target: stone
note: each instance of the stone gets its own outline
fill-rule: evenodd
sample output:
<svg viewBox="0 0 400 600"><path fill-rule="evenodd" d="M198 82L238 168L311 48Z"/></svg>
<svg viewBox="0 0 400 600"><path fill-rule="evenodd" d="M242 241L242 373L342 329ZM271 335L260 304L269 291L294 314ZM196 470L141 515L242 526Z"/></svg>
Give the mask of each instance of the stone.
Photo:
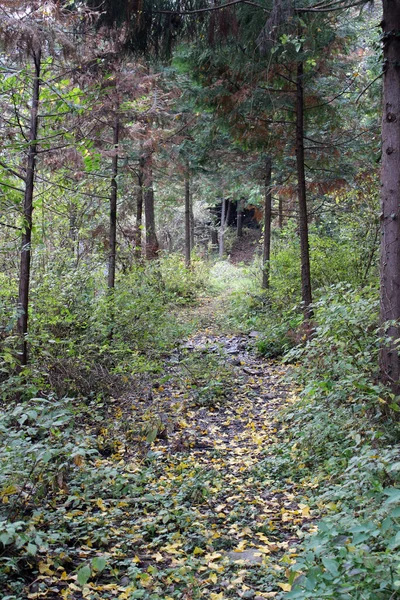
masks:
<svg viewBox="0 0 400 600"><path fill-rule="evenodd" d="M255 549L256 550L246 550L241 552L237 552L233 551L227 553L229 557L232 561L242 561L246 562L250 564L262 564L263 557L261 553Z"/></svg>

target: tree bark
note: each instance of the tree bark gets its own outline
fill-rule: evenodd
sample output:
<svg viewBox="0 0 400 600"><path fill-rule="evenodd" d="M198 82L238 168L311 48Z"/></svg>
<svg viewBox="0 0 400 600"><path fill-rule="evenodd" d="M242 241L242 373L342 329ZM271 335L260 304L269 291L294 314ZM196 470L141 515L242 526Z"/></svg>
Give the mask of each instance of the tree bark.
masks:
<svg viewBox="0 0 400 600"><path fill-rule="evenodd" d="M152 163L152 154L150 153L145 156L144 173L144 185L145 189L144 194L145 216L146 228L146 259L151 260L158 257L159 245L156 233L155 219L154 200L153 178Z"/></svg>
<svg viewBox="0 0 400 600"><path fill-rule="evenodd" d="M30 277L33 202L35 171L37 152L38 122L38 114L40 94L41 58L41 49L33 51L34 72L32 94L32 101L30 115L30 124L28 154L27 158L25 184L23 212L24 214L24 221L21 247L19 288L18 303L20 311L17 324L18 333L21 337L22 343L20 358L20 362L23 367L27 364L28 356L28 349L26 337L28 330L28 320Z"/></svg>
<svg viewBox="0 0 400 600"><path fill-rule="evenodd" d="M222 200L221 214L221 218L219 234L219 258L221 259L223 258L224 250L224 239L225 229L226 207L226 203L227 201L224 197Z"/></svg>
<svg viewBox="0 0 400 600"><path fill-rule="evenodd" d="M219 243L218 232L216 228L212 226L211 231L211 243L213 247L214 245L214 250L216 250L218 246Z"/></svg>
<svg viewBox="0 0 400 600"><path fill-rule="evenodd" d="M191 250L192 252L195 246L195 223L193 207L193 192L191 188L189 197L190 205L190 238Z"/></svg>
<svg viewBox="0 0 400 600"><path fill-rule="evenodd" d="M389 321L393 322L385 329L390 341L381 348L380 357L380 376L383 383L389 386L394 394L400 394L400 364L398 348L396 342L400 337L400 214L399 206L400 202L400 12L400 4L391 0L383 0L384 81L383 102L382 133L381 203L381 254L380 277L381 286L380 299L381 308L380 315L382 327Z"/></svg>
<svg viewBox="0 0 400 600"><path fill-rule="evenodd" d="M191 261L191 230L190 207L190 177L189 166L187 165L185 177L185 267L190 269Z"/></svg>
<svg viewBox="0 0 400 600"><path fill-rule="evenodd" d="M264 214L264 225L263 248L263 269L262 286L265 290L269 288L270 278L270 259L271 237L272 198L271 189L271 172L272 164L271 157L266 157L265 170L265 191Z"/></svg>
<svg viewBox="0 0 400 600"><path fill-rule="evenodd" d="M110 213L109 236L109 253L108 276L108 288L112 290L115 286L116 258L117 209L117 200L118 188L117 184L118 168L118 155L119 133L119 115L116 111L113 128L113 142L114 154L112 160L111 195L110 193Z"/></svg>
<svg viewBox="0 0 400 600"><path fill-rule="evenodd" d="M144 157L142 154L139 159L138 174L138 190L136 202L136 217L135 244L135 248L134 252L136 260L140 260L142 253L142 231L143 209L143 197L144 175Z"/></svg>
<svg viewBox="0 0 400 600"><path fill-rule="evenodd" d="M243 236L243 198L238 199L237 208L237 237L239 238Z"/></svg>
<svg viewBox="0 0 400 600"><path fill-rule="evenodd" d="M303 63L299 62L297 69L296 90L296 161L297 167L298 189L299 221L301 256L301 274L302 298L305 318L308 319L312 317L312 310L310 306L312 303L312 295L309 250L308 223L305 174L304 153L304 100L303 77Z"/></svg>
<svg viewBox="0 0 400 600"><path fill-rule="evenodd" d="M278 209L278 225L281 230L283 227L283 201L281 197L279 198Z"/></svg>
<svg viewBox="0 0 400 600"><path fill-rule="evenodd" d="M224 229L229 226L230 219L231 215L232 207L232 203L230 199L227 199L226 202L227 202L226 213Z"/></svg>

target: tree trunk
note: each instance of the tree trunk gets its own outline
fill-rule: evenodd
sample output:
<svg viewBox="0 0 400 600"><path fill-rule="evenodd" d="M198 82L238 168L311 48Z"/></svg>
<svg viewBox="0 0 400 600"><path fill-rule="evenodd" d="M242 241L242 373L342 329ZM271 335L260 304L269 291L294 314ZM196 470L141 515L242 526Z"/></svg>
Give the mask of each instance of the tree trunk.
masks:
<svg viewBox="0 0 400 600"><path fill-rule="evenodd" d="M221 259L223 258L224 250L224 238L225 228L226 202L227 202L224 197L222 200L221 214L221 218L219 234L219 258Z"/></svg>
<svg viewBox="0 0 400 600"><path fill-rule="evenodd" d="M195 223L193 207L193 193L191 189L189 198L190 202L190 238L191 250L193 251L195 244Z"/></svg>
<svg viewBox="0 0 400 600"><path fill-rule="evenodd" d="M244 202L242 197L238 200L237 207L237 237L239 238L243 236L243 206Z"/></svg>
<svg viewBox="0 0 400 600"><path fill-rule="evenodd" d="M145 189L144 194L146 233L146 259L151 260L157 258L159 249L159 246L156 234L154 202L153 176L152 167L152 154L145 155L144 174L144 185Z"/></svg>
<svg viewBox="0 0 400 600"><path fill-rule="evenodd" d="M296 160L297 166L298 188L299 221L301 256L301 270L302 298L305 318L308 319L312 317L312 311L310 307L312 303L312 297L309 250L308 225L305 173L304 156L304 102L303 79L303 63L301 62L297 66L296 95Z"/></svg>
<svg viewBox="0 0 400 600"><path fill-rule="evenodd" d="M41 60L41 49L33 52L34 72L30 118L29 142L26 169L24 200L23 210L24 214L24 221L21 248L18 304L20 313L17 324L18 332L21 337L22 343L20 358L20 362L22 366L27 365L28 353L26 335L28 331L28 319L30 275L33 202L35 170L37 151L38 123L38 114L40 90Z"/></svg>
<svg viewBox="0 0 400 600"><path fill-rule="evenodd" d="M135 242L134 240L135 248L134 253L137 260L141 259L142 253L142 226L143 204L143 197L144 175L144 156L142 155L139 159L138 182L138 192L136 202L136 219Z"/></svg>
<svg viewBox="0 0 400 600"><path fill-rule="evenodd" d="M283 202L282 198L279 198L278 211L278 225L281 230L283 227Z"/></svg>
<svg viewBox="0 0 400 600"><path fill-rule="evenodd" d="M400 365L399 354L396 342L400 336L400 212L400 68L400 4L391 0L383 0L384 78L382 132L381 206L381 262L380 271L381 293L381 311L380 315L382 327L388 321L394 322L386 330L391 342L381 347L380 358L380 375L383 383L389 385L395 395L400 394Z"/></svg>
<svg viewBox="0 0 400 600"><path fill-rule="evenodd" d="M190 174L188 165L186 169L185 180L185 267L190 269L191 261L191 233L190 210Z"/></svg>
<svg viewBox="0 0 400 600"><path fill-rule="evenodd" d="M265 172L265 191L264 214L264 226L263 249L263 271L262 286L265 290L269 288L270 272L270 259L271 237L271 227L272 205L271 182L271 157L266 157Z"/></svg>
<svg viewBox="0 0 400 600"><path fill-rule="evenodd" d="M116 111L113 128L113 142L114 154L112 160L111 194L110 197L110 213L109 236L109 253L108 276L108 288L112 290L115 286L116 256L116 244L117 222L117 197L118 189L117 185L118 167L118 155L119 133L119 118L118 113Z"/></svg>

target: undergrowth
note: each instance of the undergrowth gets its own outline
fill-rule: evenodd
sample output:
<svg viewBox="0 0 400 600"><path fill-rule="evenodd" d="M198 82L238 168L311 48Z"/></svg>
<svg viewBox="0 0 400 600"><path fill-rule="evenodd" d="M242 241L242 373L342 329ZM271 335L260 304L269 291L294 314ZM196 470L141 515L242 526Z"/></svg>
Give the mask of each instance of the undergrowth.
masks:
<svg viewBox="0 0 400 600"><path fill-rule="evenodd" d="M322 598L333 600L388 600L397 598L400 592L400 450L399 445L400 429L395 417L400 406L377 381L377 358L380 341L377 329L378 305L374 289L356 290L347 285L335 285L313 305L315 326L312 337L286 353L286 361L297 363L292 372L293 381L301 386L300 399L281 414L283 437L257 471L259 477L279 479L284 486L288 481L296 481L314 490L306 494L307 500L323 518L315 524L313 533L306 536L296 559L288 557L287 571L289 592L283 597L300 600Z"/></svg>

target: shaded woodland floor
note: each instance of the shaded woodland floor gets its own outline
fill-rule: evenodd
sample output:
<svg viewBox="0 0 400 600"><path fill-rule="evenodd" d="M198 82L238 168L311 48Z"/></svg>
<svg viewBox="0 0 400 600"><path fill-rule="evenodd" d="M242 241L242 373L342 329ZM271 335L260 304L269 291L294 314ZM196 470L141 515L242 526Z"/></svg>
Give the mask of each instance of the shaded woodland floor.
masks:
<svg viewBox="0 0 400 600"><path fill-rule="evenodd" d="M67 477L37 517L37 527L45 529L55 525L66 533L63 542L37 559L38 576L26 588L26 598L81 599L119 598L180 599L277 598L288 586L284 568L296 554L296 545L314 523L304 495L307 485L287 479L284 486L259 465L274 459L272 447L276 441L285 437L285 428L277 418L278 409L293 402L293 392L284 382L286 369L279 364L257 357L254 351L255 332L249 336L222 333L218 326L218 311L223 312L226 297L207 299L187 317L196 321L201 328L165 358L164 368L157 374L145 374L138 388L103 408L103 417L95 432L99 456L92 459L77 457L75 468L82 473L71 489ZM87 414L80 425L92 435L93 424Z"/></svg>

